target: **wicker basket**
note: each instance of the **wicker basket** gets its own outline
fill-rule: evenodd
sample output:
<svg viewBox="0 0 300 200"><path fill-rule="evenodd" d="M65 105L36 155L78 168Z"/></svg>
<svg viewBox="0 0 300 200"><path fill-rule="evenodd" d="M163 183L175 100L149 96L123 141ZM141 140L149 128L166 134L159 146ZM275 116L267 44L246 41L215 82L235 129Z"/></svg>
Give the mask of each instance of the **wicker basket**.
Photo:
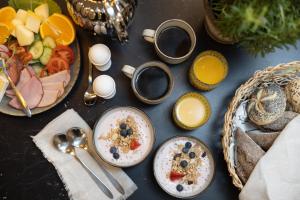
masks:
<svg viewBox="0 0 300 200"><path fill-rule="evenodd" d="M258 87L263 84L267 84L273 82L274 82L282 86L286 85L290 81L296 79L300 77L300 61L296 61L290 63L284 64L280 64L274 67L269 67L262 71L257 71L252 78L251 78L237 89L234 97L229 106L228 110L225 115L225 119L224 123L222 143L224 156L226 163L227 161L228 170L232 179L233 183L237 188L241 189L243 188L243 184L237 174L235 168L231 162L230 153L230 146L232 139L234 131L233 120L232 120L235 115L236 110L241 103L249 98L249 97L254 91Z"/></svg>

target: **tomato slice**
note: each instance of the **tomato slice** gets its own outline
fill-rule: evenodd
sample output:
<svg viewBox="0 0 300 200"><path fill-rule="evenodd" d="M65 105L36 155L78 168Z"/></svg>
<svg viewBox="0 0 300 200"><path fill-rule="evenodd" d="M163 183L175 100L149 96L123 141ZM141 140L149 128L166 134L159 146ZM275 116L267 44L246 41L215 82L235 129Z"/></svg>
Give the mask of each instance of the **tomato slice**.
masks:
<svg viewBox="0 0 300 200"><path fill-rule="evenodd" d="M74 60L74 53L72 49L68 46L58 45L60 46L55 47L53 51L53 56L56 57L56 56L61 58L68 62L70 65L73 64Z"/></svg>
<svg viewBox="0 0 300 200"><path fill-rule="evenodd" d="M66 70L70 69L69 68L69 65L66 60L62 59L64 58L56 57L52 57L49 61L47 65L46 66L47 71L49 75L54 74L61 71Z"/></svg>

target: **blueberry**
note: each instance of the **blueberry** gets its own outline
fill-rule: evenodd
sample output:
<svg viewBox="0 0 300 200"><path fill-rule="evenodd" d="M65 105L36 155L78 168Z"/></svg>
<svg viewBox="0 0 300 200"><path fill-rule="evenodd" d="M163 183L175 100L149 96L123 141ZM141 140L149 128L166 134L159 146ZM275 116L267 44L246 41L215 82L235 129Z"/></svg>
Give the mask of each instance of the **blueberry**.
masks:
<svg viewBox="0 0 300 200"><path fill-rule="evenodd" d="M191 142L186 142L185 145L186 148L190 149L192 146Z"/></svg>
<svg viewBox="0 0 300 200"><path fill-rule="evenodd" d="M127 130L127 135L129 135L129 136L133 134L133 130L130 128L128 129Z"/></svg>
<svg viewBox="0 0 300 200"><path fill-rule="evenodd" d="M121 123L120 125L120 129L126 129L127 127L126 123Z"/></svg>
<svg viewBox="0 0 300 200"><path fill-rule="evenodd" d="M180 166L183 168L187 167L188 166L188 162L185 160L184 160L180 162Z"/></svg>
<svg viewBox="0 0 300 200"><path fill-rule="evenodd" d="M115 147L111 147L110 149L110 153L115 154L113 153L117 153L117 148Z"/></svg>
<svg viewBox="0 0 300 200"><path fill-rule="evenodd" d="M176 158L180 158L182 154L180 152L179 154L175 154L173 159L176 160Z"/></svg>
<svg viewBox="0 0 300 200"><path fill-rule="evenodd" d="M120 155L117 153L113 153L113 158L115 159L119 159Z"/></svg>
<svg viewBox="0 0 300 200"><path fill-rule="evenodd" d="M176 187L177 191L179 192L183 191L184 188L183 187L181 184L178 184Z"/></svg>
<svg viewBox="0 0 300 200"><path fill-rule="evenodd" d="M194 152L190 152L189 155L190 158L192 159L196 157L196 154Z"/></svg>
<svg viewBox="0 0 300 200"><path fill-rule="evenodd" d="M203 152L201 156L202 158L206 157L206 152Z"/></svg>
<svg viewBox="0 0 300 200"><path fill-rule="evenodd" d="M125 129L121 129L120 134L121 136L126 137L127 137L127 130Z"/></svg>
<svg viewBox="0 0 300 200"><path fill-rule="evenodd" d="M184 147L182 150L183 153L187 154L189 152L189 148Z"/></svg>
<svg viewBox="0 0 300 200"><path fill-rule="evenodd" d="M188 185L192 185L193 183L193 181L188 181Z"/></svg>

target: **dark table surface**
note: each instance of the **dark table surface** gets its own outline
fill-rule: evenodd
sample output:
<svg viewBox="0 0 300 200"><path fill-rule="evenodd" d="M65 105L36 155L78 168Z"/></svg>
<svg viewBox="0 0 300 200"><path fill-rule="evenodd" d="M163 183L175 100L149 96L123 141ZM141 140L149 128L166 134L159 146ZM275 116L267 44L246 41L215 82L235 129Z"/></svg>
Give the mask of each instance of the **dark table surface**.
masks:
<svg viewBox="0 0 300 200"><path fill-rule="evenodd" d="M54 108L42 114L36 115L30 119L14 117L0 114L0 199L19 200L68 200L67 193L54 168L43 156L40 151L34 144L30 136L36 135L46 124L66 110L72 108L76 110L87 122L92 127L99 116L107 109L113 106L123 106L128 105L137 107L149 114L157 131L157 138L155 149L164 141L172 136L181 135L193 135L204 141L212 150L216 163L216 175L211 187L195 199L218 200L231 200L238 199L238 190L232 185L223 156L220 140L226 109L238 86L245 81L257 70L270 66L299 59L300 50L292 49L288 50L279 50L264 57L254 57L235 45L222 45L215 42L207 35L203 25L203 8L201 0L138 0L138 6L134 20L129 30L130 36L130 42L123 46L116 42L103 37L93 35L77 27L77 37L80 41L82 61L79 78L74 88L65 100ZM189 60L179 65L170 66L175 76L175 88L172 95L166 102L156 106L147 106L139 102L135 97L130 87L130 82L121 72L121 67L125 64L136 66L148 61L158 59L152 46L144 41L141 35L144 28L155 28L162 22L171 18L179 18L185 20L192 25L196 32L198 41L195 52ZM219 87L212 91L203 93L210 101L212 108L212 115L208 123L199 129L191 132L182 131L174 125L171 119L171 109L177 98L188 91L196 91L188 84L187 72L193 60L198 53L207 49L217 50L224 54L228 60L230 68L228 77ZM87 85L88 64L87 55L88 47L96 43L103 43L109 46L112 52L112 67L107 73L116 80L117 88L117 96L112 100L98 104L94 107L88 108L83 104L82 97ZM155 150L144 162L137 166L125 170L137 185L139 189L128 199L132 200L145 200L174 199L161 190L155 180L152 173L152 163ZM64 1L58 1L66 14ZM6 5L7 1L1 0L0 7ZM95 76L101 73L95 72Z"/></svg>

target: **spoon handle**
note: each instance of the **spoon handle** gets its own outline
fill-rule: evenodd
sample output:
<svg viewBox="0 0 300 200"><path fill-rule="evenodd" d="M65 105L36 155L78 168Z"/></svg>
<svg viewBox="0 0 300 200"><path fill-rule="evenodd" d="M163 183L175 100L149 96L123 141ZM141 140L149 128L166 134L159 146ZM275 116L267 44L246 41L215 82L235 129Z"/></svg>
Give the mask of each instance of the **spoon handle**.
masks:
<svg viewBox="0 0 300 200"><path fill-rule="evenodd" d="M111 199L113 199L113 195L109 188L104 184L90 168L83 162L78 158L76 154L73 154L74 158L85 168L91 177L96 183L99 188L105 193L105 195Z"/></svg>
<svg viewBox="0 0 300 200"><path fill-rule="evenodd" d="M100 166L102 165L98 163L99 167L103 170L104 173L116 189L123 195L125 195L125 191L123 187L110 173L102 166Z"/></svg>

